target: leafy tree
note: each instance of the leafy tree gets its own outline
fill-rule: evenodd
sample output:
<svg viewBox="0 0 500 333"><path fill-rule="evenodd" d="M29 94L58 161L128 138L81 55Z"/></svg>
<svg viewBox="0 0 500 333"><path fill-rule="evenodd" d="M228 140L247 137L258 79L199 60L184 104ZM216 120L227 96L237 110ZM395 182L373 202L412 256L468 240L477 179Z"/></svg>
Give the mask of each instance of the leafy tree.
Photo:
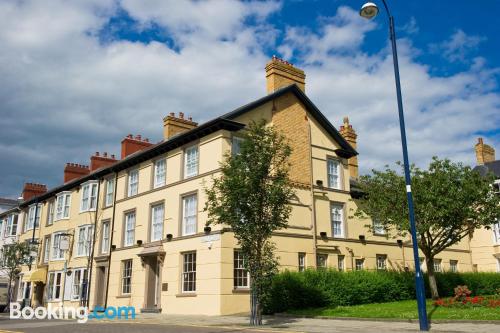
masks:
<svg viewBox="0 0 500 333"><path fill-rule="evenodd" d="M494 193L491 185L493 181L493 177L482 177L469 167L459 163L452 163L449 159L441 160L434 156L427 171L412 166L411 170L412 180L412 190L414 198L418 243L419 248L425 256L427 267L432 298L439 298L436 282L433 263L435 256L447 248L459 242L478 228L483 227L489 228L500 214L500 197ZM396 230L397 235L404 235L410 232L404 176L387 166L384 171L372 170L373 174L360 177L360 185L365 195L359 199L356 216L363 217L369 216L374 220L380 221L386 228Z"/></svg>
<svg viewBox="0 0 500 333"><path fill-rule="evenodd" d="M3 253L3 260L1 270L5 272L9 279L8 286L7 304L11 304L13 288L12 287L12 283L17 274L20 272L21 265L29 264L31 260L30 255L31 250L32 251L36 249L27 242L20 242L4 246Z"/></svg>
<svg viewBox="0 0 500 333"><path fill-rule="evenodd" d="M271 240L272 233L277 230L286 228L291 209L288 203L293 193L288 175L291 149L286 142L284 137L272 128L265 125L265 121L249 123L248 130L243 137L238 154L227 153L224 160L221 164L222 177L213 179L213 186L205 188L207 199L205 209L208 213L207 225L212 224L221 224L230 226L241 250L245 260L244 264L250 275L251 300L251 315L250 324L255 325L262 325L262 301L270 285L272 277L277 270L277 259L274 254L274 244Z"/></svg>

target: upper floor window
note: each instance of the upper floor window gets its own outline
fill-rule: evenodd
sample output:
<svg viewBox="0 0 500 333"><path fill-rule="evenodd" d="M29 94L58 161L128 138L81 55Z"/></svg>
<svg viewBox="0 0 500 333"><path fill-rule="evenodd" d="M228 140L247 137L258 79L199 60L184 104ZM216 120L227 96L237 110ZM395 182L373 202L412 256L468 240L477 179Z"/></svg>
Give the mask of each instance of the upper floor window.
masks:
<svg viewBox="0 0 500 333"><path fill-rule="evenodd" d="M31 205L29 208L28 215L28 219L26 225L25 231L28 230L33 230L31 229L36 228L39 226L42 204L37 204L39 205Z"/></svg>
<svg viewBox="0 0 500 333"><path fill-rule="evenodd" d="M8 216L7 221L6 231L5 236L15 236L17 233L18 225L18 221L19 215L17 214L12 214Z"/></svg>
<svg viewBox="0 0 500 333"><path fill-rule="evenodd" d="M92 211L96 209L97 195L97 186L98 186L97 182L92 182L83 185L82 190L81 205L80 210L83 212L88 211Z"/></svg>
<svg viewBox="0 0 500 333"><path fill-rule="evenodd" d="M46 236L44 240L43 257L43 263L48 263L50 256L50 250L51 240L50 236Z"/></svg>
<svg viewBox="0 0 500 333"><path fill-rule="evenodd" d="M123 245L126 246L131 246L134 244L135 236L135 232L136 214L134 210L133 212L129 212L125 214L125 219L124 238Z"/></svg>
<svg viewBox="0 0 500 333"><path fill-rule="evenodd" d="M384 235L386 234L386 230L383 224L378 220L373 220L373 233L376 235Z"/></svg>
<svg viewBox="0 0 500 333"><path fill-rule="evenodd" d="M157 188L165 185L166 183L166 160L164 159L159 159L161 160L157 160L154 164L154 188Z"/></svg>
<svg viewBox="0 0 500 333"><path fill-rule="evenodd" d="M49 226L52 225L54 220L54 207L55 205L54 200L50 200L48 204L47 222L48 227Z"/></svg>
<svg viewBox="0 0 500 333"><path fill-rule="evenodd" d="M78 229L77 248L77 255L80 256L88 256L90 252L92 244L92 238L93 232L92 234L93 229L92 225L85 225L87 226L82 226Z"/></svg>
<svg viewBox="0 0 500 333"><path fill-rule="evenodd" d="M340 189L340 164L338 160L329 158L328 160L327 158L327 170L328 186L329 188Z"/></svg>
<svg viewBox="0 0 500 333"><path fill-rule="evenodd" d="M240 154L241 150L241 145L244 140L243 138L234 136L232 139L232 152L231 150L232 155L236 155Z"/></svg>
<svg viewBox="0 0 500 333"><path fill-rule="evenodd" d="M54 233L52 236L51 245L52 243L51 260L60 260L64 259L65 251L66 250L61 249L61 244L63 240L63 236L64 237L62 232L57 232L59 233Z"/></svg>
<svg viewBox="0 0 500 333"><path fill-rule="evenodd" d="M132 261L133 260L130 259L122 261L122 268L121 289L121 293L124 294L130 294L131 292L131 287L132 267Z"/></svg>
<svg viewBox="0 0 500 333"><path fill-rule="evenodd" d="M494 234L494 240L496 244L500 244L500 222L494 224L492 229Z"/></svg>
<svg viewBox="0 0 500 333"><path fill-rule="evenodd" d="M128 188L127 195L130 196L136 195L138 192L138 186L139 178L138 180L139 174L138 169L129 171L128 176Z"/></svg>
<svg viewBox="0 0 500 333"><path fill-rule="evenodd" d="M105 202L105 206L108 207L112 205L113 203L114 195L115 179L113 178L111 178L106 180L106 187Z"/></svg>
<svg viewBox="0 0 500 333"><path fill-rule="evenodd" d="M344 226L343 209L343 205L339 204L336 204L332 203L331 206L331 215L332 231L333 237L344 237Z"/></svg>
<svg viewBox="0 0 500 333"><path fill-rule="evenodd" d="M182 235L190 235L196 233L197 229L197 198L196 194L183 197L182 201L183 205L182 210Z"/></svg>
<svg viewBox="0 0 500 333"><path fill-rule="evenodd" d="M59 194L58 194L56 198L56 216L55 220L57 220L69 218L70 214L71 194L70 192L63 192Z"/></svg>
<svg viewBox="0 0 500 333"><path fill-rule="evenodd" d="M184 159L185 159L184 164L185 164L184 169L184 178L187 178L195 176L198 174L198 147L196 146L191 146L185 150Z"/></svg>
<svg viewBox="0 0 500 333"><path fill-rule="evenodd" d="M163 232L164 212L164 207L163 203L158 205L152 206L151 211L151 241L157 241L162 239Z"/></svg>
<svg viewBox="0 0 500 333"><path fill-rule="evenodd" d="M105 221L103 222L102 223L102 228L101 249L101 253L108 253L110 238L110 225L109 221Z"/></svg>

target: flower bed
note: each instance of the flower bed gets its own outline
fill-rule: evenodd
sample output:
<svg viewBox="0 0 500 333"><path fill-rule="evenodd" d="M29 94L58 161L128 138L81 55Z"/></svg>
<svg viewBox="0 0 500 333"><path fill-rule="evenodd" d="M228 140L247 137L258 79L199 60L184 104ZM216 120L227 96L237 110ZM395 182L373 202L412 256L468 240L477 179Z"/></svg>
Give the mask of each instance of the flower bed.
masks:
<svg viewBox="0 0 500 333"><path fill-rule="evenodd" d="M458 286L454 289L455 293L455 296L450 298L444 298L436 300L434 303L435 306L448 307L455 307L459 308L466 307L481 307L500 308L500 295L488 296L471 296L472 292L468 288L468 287L464 285L462 286Z"/></svg>

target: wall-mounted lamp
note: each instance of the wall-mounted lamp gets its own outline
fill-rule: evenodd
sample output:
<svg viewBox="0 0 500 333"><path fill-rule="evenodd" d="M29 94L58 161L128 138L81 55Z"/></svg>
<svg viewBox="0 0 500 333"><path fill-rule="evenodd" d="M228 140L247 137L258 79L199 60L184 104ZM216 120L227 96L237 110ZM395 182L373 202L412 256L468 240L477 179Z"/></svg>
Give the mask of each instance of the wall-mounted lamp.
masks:
<svg viewBox="0 0 500 333"><path fill-rule="evenodd" d="M171 241L173 237L173 235L172 234L168 234L166 235L167 241Z"/></svg>
<svg viewBox="0 0 500 333"><path fill-rule="evenodd" d="M398 246L401 247L403 246L403 241L400 239L398 239L397 242Z"/></svg>
<svg viewBox="0 0 500 333"><path fill-rule="evenodd" d="M206 233L210 233L211 231L211 227L209 226L205 226L204 229L205 234Z"/></svg>
<svg viewBox="0 0 500 333"><path fill-rule="evenodd" d="M366 238L365 239L365 235L359 235L359 239L360 241L365 242Z"/></svg>
<svg viewBox="0 0 500 333"><path fill-rule="evenodd" d="M320 231L320 235L322 238L326 238L327 236L327 232L322 231L321 233Z"/></svg>
<svg viewBox="0 0 500 333"><path fill-rule="evenodd" d="M137 246L141 246L143 242L142 240L137 240L136 242Z"/></svg>
<svg viewBox="0 0 500 333"><path fill-rule="evenodd" d="M114 251L116 249L116 245L111 245L111 251Z"/></svg>
<svg viewBox="0 0 500 333"><path fill-rule="evenodd" d="M316 185L319 187L323 187L323 181L321 180L316 180Z"/></svg>

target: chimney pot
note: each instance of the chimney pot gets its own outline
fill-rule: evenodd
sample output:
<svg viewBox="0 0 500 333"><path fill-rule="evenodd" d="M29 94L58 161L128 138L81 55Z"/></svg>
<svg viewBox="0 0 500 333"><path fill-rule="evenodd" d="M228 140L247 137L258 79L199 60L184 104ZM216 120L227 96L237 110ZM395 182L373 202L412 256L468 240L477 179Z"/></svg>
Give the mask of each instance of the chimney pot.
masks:
<svg viewBox="0 0 500 333"><path fill-rule="evenodd" d="M95 152L95 156L99 156L101 154L99 152Z"/></svg>
<svg viewBox="0 0 500 333"><path fill-rule="evenodd" d="M175 117L175 113L174 112L170 112L169 114L171 117Z"/></svg>
<svg viewBox="0 0 500 333"><path fill-rule="evenodd" d="M115 155L113 153L111 156L112 159L115 159Z"/></svg>
<svg viewBox="0 0 500 333"><path fill-rule="evenodd" d="M106 152L104 152L103 156L106 157L108 156L108 153Z"/></svg>
<svg viewBox="0 0 500 333"><path fill-rule="evenodd" d="M184 119L184 113L183 112L179 112L179 117L180 119Z"/></svg>
<svg viewBox="0 0 500 333"><path fill-rule="evenodd" d="M303 91L305 91L305 79L306 75L302 70L295 67L289 62L279 58L274 55L271 60L267 64L265 68L266 73L267 85L267 92L270 94L277 90L293 84L295 84Z"/></svg>
<svg viewBox="0 0 500 333"><path fill-rule="evenodd" d="M149 142L149 138L145 138L144 141L145 142Z"/></svg>

